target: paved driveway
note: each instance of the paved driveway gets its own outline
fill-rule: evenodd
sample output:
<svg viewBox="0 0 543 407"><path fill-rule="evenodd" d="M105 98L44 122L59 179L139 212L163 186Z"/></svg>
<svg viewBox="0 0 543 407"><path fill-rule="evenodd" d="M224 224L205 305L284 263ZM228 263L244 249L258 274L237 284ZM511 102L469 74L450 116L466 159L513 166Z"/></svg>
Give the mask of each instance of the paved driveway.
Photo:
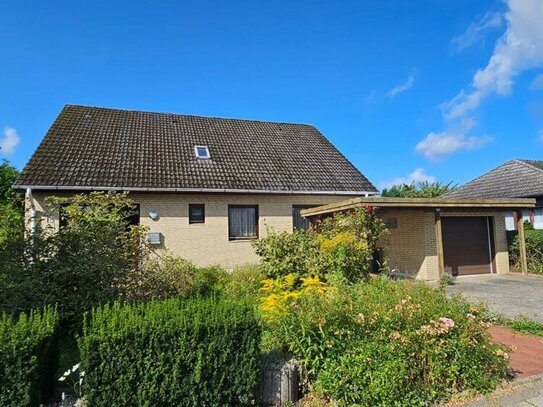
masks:
<svg viewBox="0 0 543 407"><path fill-rule="evenodd" d="M519 315L523 315L539 322L543 323L543 277L514 275L514 274L506 275L483 275L459 277L454 285L447 287L447 294L458 293L462 293L468 300L476 302L481 301L486 302L492 311L513 317Z"/></svg>

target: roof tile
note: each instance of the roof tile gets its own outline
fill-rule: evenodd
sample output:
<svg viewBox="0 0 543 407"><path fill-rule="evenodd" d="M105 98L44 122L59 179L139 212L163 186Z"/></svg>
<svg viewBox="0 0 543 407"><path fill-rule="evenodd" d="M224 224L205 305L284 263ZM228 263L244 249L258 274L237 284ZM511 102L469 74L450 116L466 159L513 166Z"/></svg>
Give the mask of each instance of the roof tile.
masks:
<svg viewBox="0 0 543 407"><path fill-rule="evenodd" d="M211 189L281 191L289 192L300 191L376 192L376 188L313 126L307 125L205 117L67 105L57 118L16 182L15 186L94 187L182 189ZM211 160L195 158L194 145L209 146Z"/></svg>
<svg viewBox="0 0 543 407"><path fill-rule="evenodd" d="M444 195L444 197L465 199L474 198L507 198L538 197L543 196L543 161L531 160L517 160L509 161L454 190Z"/></svg>

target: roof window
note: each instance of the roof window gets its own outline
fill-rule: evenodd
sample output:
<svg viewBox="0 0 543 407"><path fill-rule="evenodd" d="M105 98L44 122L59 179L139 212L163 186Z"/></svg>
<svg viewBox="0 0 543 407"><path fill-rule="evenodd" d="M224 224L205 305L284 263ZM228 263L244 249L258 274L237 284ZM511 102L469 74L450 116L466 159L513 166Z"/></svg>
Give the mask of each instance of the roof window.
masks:
<svg viewBox="0 0 543 407"><path fill-rule="evenodd" d="M211 157L210 158L209 148L206 146L195 146L194 148L196 157L202 159L210 159Z"/></svg>

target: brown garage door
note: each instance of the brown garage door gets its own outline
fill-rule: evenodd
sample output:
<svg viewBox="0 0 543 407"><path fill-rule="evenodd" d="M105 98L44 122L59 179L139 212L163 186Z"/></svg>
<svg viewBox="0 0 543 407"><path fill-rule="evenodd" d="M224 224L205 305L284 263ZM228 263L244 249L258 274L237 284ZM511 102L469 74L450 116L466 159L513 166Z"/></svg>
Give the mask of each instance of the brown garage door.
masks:
<svg viewBox="0 0 543 407"><path fill-rule="evenodd" d="M442 222L443 244L445 268L445 272L450 273L455 276L460 275L491 273L492 267L492 257L491 253L492 243L489 248L489 231L492 229L489 223L490 219L486 217L443 217Z"/></svg>

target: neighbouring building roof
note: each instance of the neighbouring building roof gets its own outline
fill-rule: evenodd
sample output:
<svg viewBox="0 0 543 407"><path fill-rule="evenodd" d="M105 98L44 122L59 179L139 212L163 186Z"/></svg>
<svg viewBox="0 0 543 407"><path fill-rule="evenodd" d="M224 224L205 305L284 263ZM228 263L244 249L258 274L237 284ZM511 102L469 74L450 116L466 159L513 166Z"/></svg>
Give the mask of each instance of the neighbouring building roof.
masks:
<svg viewBox="0 0 543 407"><path fill-rule="evenodd" d="M199 191L293 193L331 193L359 195L377 192L376 188L312 125L205 117L67 105L59 115L15 183L15 187L43 189L116 189L154 191ZM195 146L208 146L210 159L196 158Z"/></svg>
<svg viewBox="0 0 543 407"><path fill-rule="evenodd" d="M543 196L543 161L515 159L507 162L458 188L444 195L447 198L493 198L538 197Z"/></svg>

